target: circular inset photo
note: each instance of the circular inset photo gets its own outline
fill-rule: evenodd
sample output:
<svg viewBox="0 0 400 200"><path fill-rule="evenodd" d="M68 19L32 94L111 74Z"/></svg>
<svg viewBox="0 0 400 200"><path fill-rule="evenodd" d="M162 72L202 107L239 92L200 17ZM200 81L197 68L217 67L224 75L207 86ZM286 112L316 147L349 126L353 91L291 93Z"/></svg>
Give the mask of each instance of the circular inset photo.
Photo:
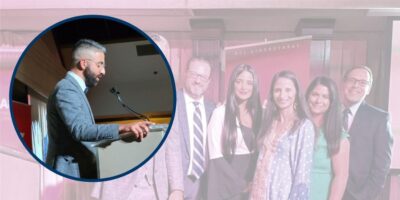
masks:
<svg viewBox="0 0 400 200"><path fill-rule="evenodd" d="M174 117L175 105L175 85L171 70L164 54L169 55L169 50L157 34L146 34L135 26L119 19L106 16L87 15L66 19L46 29L30 43L21 56L13 73L10 90L10 110L17 133L23 144L36 160L52 171L67 178L82 181L102 181L120 177L137 169L147 162L160 149L167 136Z"/></svg>

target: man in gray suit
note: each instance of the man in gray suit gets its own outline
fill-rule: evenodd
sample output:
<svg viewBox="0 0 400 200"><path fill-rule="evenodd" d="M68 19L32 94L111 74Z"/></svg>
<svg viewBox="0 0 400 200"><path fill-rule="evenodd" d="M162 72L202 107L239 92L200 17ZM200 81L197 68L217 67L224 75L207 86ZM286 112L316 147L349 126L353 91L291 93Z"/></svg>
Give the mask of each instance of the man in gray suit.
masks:
<svg viewBox="0 0 400 200"><path fill-rule="evenodd" d="M175 126L176 130L180 137L182 160L184 176L184 199L200 199L203 193L200 188L205 178L204 174L207 164L206 135L207 125L215 105L204 98L204 94L206 91L211 80L211 67L209 62L201 58L192 58L188 64L184 81L184 89L177 92L177 109L173 126Z"/></svg>
<svg viewBox="0 0 400 200"><path fill-rule="evenodd" d="M343 199L348 200L376 200L384 187L385 179L388 174L391 161L391 151L393 140L389 118L389 114L382 110L367 104L364 100L371 90L373 79L372 71L367 66L359 66L351 69L346 72L343 81L343 93L345 109L343 115L344 129L347 130L350 136L350 153L349 176L345 193Z"/></svg>
<svg viewBox="0 0 400 200"><path fill-rule="evenodd" d="M95 124L94 118L89 104L85 94L86 89L96 86L105 73L105 58L106 48L93 40L83 39L77 42L73 50L73 65L65 77L65 78L58 82L53 92L49 97L47 105L47 114L49 145L46 160L46 165L65 175L78 178L95 179L99 178L97 162L97 149L92 148L89 142L105 139L115 139L120 137L120 134L130 134L134 140L139 142L146 136L149 131L148 126L154 123L149 122L141 122L125 125L110 124L108 125L99 125Z"/></svg>

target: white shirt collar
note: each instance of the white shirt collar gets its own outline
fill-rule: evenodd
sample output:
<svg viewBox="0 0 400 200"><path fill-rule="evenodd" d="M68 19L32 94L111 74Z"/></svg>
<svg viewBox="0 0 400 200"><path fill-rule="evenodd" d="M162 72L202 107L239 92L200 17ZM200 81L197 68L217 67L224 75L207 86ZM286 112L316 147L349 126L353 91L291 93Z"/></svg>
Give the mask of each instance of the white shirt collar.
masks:
<svg viewBox="0 0 400 200"><path fill-rule="evenodd" d="M68 71L67 74L70 75L77 81L83 92L85 92L86 88L87 88L85 83L83 79L76 74L70 71Z"/></svg>
<svg viewBox="0 0 400 200"><path fill-rule="evenodd" d="M353 117L355 115L358 110L360 106L363 101L361 101L359 102L355 104L354 104L347 109L349 109L351 113L350 113Z"/></svg>
<svg viewBox="0 0 400 200"><path fill-rule="evenodd" d="M186 93L185 88L183 91L184 97L187 103L188 102L192 103L195 102L199 102L200 105L203 105L204 103L204 97L203 95L200 99L196 100L191 97L191 96Z"/></svg>

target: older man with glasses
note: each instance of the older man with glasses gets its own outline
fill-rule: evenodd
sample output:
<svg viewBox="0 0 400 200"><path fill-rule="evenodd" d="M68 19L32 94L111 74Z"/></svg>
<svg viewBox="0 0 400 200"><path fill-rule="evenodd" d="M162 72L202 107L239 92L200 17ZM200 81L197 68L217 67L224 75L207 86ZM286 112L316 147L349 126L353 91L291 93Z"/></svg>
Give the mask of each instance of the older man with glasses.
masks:
<svg viewBox="0 0 400 200"><path fill-rule="evenodd" d="M373 77L371 70L365 66L360 66L349 69L345 74L342 86L344 110L343 113L343 129L348 132L350 136L350 154L349 177L345 193L343 199L348 200L369 200L377 199L384 186L385 180L388 173L391 161L391 151L393 140L389 118L389 114L381 109L371 106L365 102L365 98L369 94L372 87Z"/></svg>
<svg viewBox="0 0 400 200"><path fill-rule="evenodd" d="M201 187L204 180L204 174L207 164L206 147L207 125L215 106L214 104L204 98L204 93L206 92L211 81L211 66L209 62L202 58L194 57L189 62L186 71L183 89L177 92L177 109L173 126L170 133L174 132L179 135L180 139L182 159L182 164L184 176L184 196L185 200L200 199L203 194Z"/></svg>

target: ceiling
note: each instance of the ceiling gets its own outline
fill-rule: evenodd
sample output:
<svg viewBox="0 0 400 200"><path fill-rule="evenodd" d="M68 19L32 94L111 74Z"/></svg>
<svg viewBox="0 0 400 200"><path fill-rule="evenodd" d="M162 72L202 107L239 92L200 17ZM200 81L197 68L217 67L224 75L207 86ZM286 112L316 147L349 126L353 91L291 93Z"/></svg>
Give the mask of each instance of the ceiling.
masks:
<svg viewBox="0 0 400 200"><path fill-rule="evenodd" d="M78 39L85 38L90 38L103 44L106 43L113 43L116 41L122 42L131 41L145 41L146 39L142 34L128 26L124 24L109 20L98 18L91 18L87 19L82 19L70 21L57 25L51 30L53 34L56 44L61 47L70 46L75 43Z"/></svg>
<svg viewBox="0 0 400 200"><path fill-rule="evenodd" d="M94 40L104 45L109 44L122 43L131 42L131 49L124 49L128 52L132 51L136 46L132 42L138 41L142 41L147 42L146 38L139 32L124 24L115 21L98 18L91 18L87 19L81 19L70 21L60 24L55 25L51 30L55 43L58 49L61 61L67 71L71 63L71 57L73 45L80 39L86 38ZM121 56L115 56L116 60L126 60ZM133 54L128 57L131 57L137 54Z"/></svg>
<svg viewBox="0 0 400 200"><path fill-rule="evenodd" d="M154 31L191 31L190 23L190 19L197 18L215 18L220 19L224 22L226 31L292 31L296 25L298 20L302 18L331 18L336 20L336 31L362 31L381 30L382 22L388 17L383 14L377 13L367 9L344 9L340 10L336 9L171 9L167 10L153 9L54 9L47 9L43 10L37 9L35 10L4 10L0 13L1 27L2 30L24 31L40 31L49 26L57 22L69 17L91 13L112 16L125 20L135 25L143 30ZM386 15L397 15L391 12Z"/></svg>
<svg viewBox="0 0 400 200"><path fill-rule="evenodd" d="M292 35L300 20L305 18L318 19L331 19L335 21L334 32L339 34L348 33L385 33L389 17L384 14L373 12L367 9L26 9L22 10L12 9L10 10L2 10L0 14L0 33L11 33L17 37L21 36L19 42L26 45L41 31L55 23L69 17L91 13L102 15L112 16L126 21L145 31L159 32L168 38L178 40L182 38L190 39L194 31L192 20L217 20L222 22L220 27L223 31L225 39L234 39L246 40L249 35L256 35L261 38L268 33L284 36ZM107 64L115 71L119 71L119 77L111 72L107 74L111 81L123 81L132 80L139 81L157 78L154 72L162 71L160 59L153 59L152 56L135 57L136 45L146 43L144 38L131 29L117 23L111 23L106 20L89 21L77 24L71 23L54 29L53 34L63 62L66 67L69 63L70 55L73 43L79 38L85 37L94 39L113 48L111 44L121 47L121 51L116 48L117 54L111 53L107 55ZM135 70L146 70L135 76L133 72L124 73L117 68L136 65ZM148 66L141 64L148 62ZM0 44L4 41L0 38Z"/></svg>

